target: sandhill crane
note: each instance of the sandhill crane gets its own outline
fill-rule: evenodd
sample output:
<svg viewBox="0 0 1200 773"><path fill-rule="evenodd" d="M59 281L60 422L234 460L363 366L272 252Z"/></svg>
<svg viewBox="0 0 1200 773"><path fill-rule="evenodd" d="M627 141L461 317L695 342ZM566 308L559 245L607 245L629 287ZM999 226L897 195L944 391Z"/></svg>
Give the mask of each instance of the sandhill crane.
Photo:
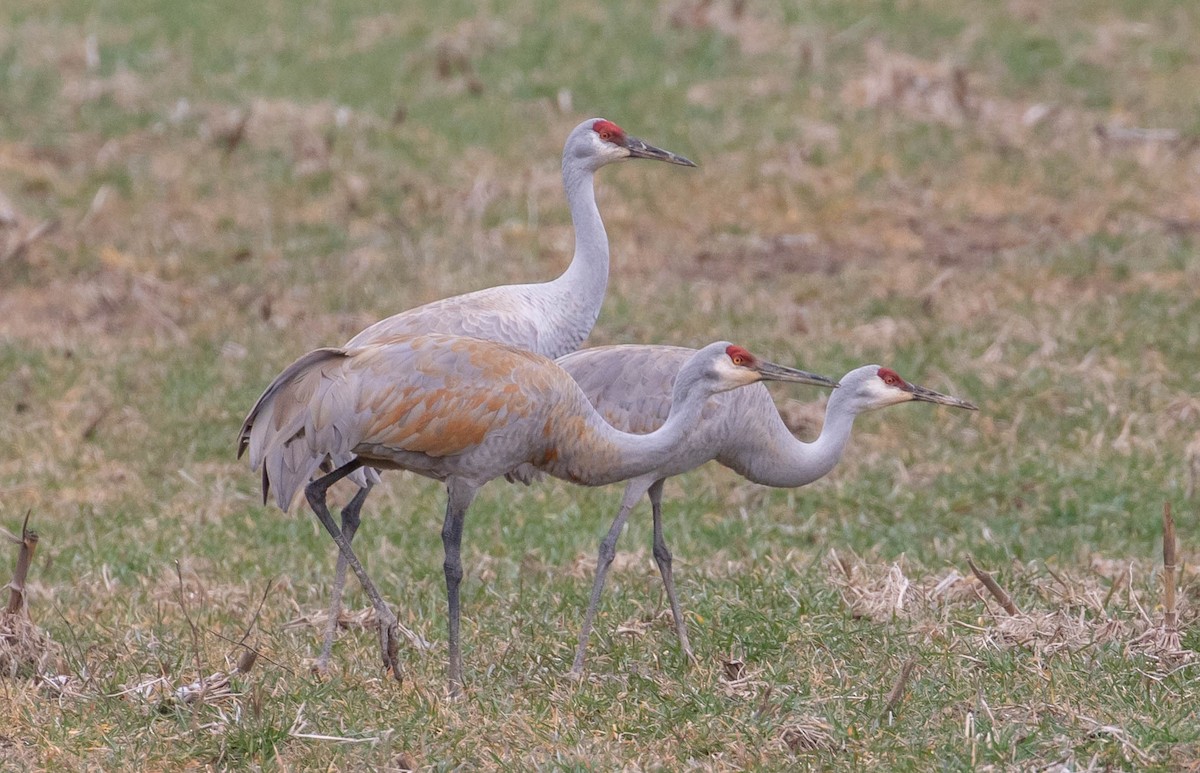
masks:
<svg viewBox="0 0 1200 773"><path fill-rule="evenodd" d="M353 347L401 336L435 332L469 336L518 346L553 359L578 348L589 334L597 318L605 295L609 268L608 238L595 201L593 174L604 165L632 158L651 159L689 167L697 166L684 157L650 145L630 135L611 121L595 117L575 126L565 142L562 160L562 179L575 232L575 253L565 273L550 282L497 286L428 303L382 320L361 331L345 345Z"/></svg>
<svg viewBox="0 0 1200 773"><path fill-rule="evenodd" d="M598 316L605 295L609 268L609 251L607 235L596 204L593 176L600 167L630 158L658 160L677 165L695 167L692 161L627 134L622 128L607 119L593 118L580 123L568 135L562 155L562 179L575 232L575 251L565 273L549 282L497 286L428 303L376 322L353 337L345 346L356 347L400 336L433 333L464 335L517 346L551 358L576 350L588 336ZM331 610L320 655L313 665L317 671L327 670L341 607L341 598L346 576L346 564L340 553L331 594ZM361 488L341 512L342 530L351 539L359 524L361 508L378 475L372 470L360 470L350 478ZM349 456L331 458L331 467L338 467L350 460ZM243 442L252 426L243 426Z"/></svg>
<svg viewBox="0 0 1200 773"><path fill-rule="evenodd" d="M662 534L661 501L664 480L714 460L756 483L774 487L800 487L823 477L839 463L857 414L908 401L925 401L977 411L972 403L908 383L893 370L869 364L848 372L828 400L824 425L818 439L808 444L795 439L782 420L764 385L717 395L706 404L698 429L688 435L663 467L628 481L618 514L601 544L595 580L571 672L581 675L589 636L607 572L613 560L619 534L633 506L648 492L653 512L653 554L664 583L681 648L689 659L695 660L673 584L672 559ZM666 416L675 372L695 351L680 347L627 345L585 349L559 358L556 363L573 376L603 418L616 428L631 432L650 432L660 426Z"/></svg>
<svg viewBox="0 0 1200 773"><path fill-rule="evenodd" d="M263 467L263 489L274 486L278 504L286 510L300 488L358 577L377 611L383 665L401 677L396 655L397 618L385 604L326 508L328 486L364 467L408 470L445 482L449 496L442 535L449 611L449 683L452 694L462 691L462 665L459 641L459 584L463 575L460 550L464 515L480 486L525 464L575 484L600 485L631 478L660 467L699 419L706 399L719 392L765 380L835 386L829 379L762 361L741 347L720 341L691 354L677 371L666 419L654 433L627 435L604 423L573 379L548 358L514 347L467 337L427 334L363 347L318 349L298 359L272 382L251 412L239 440L239 455L249 449L251 468ZM351 460L310 484L310 477L332 457Z"/></svg>

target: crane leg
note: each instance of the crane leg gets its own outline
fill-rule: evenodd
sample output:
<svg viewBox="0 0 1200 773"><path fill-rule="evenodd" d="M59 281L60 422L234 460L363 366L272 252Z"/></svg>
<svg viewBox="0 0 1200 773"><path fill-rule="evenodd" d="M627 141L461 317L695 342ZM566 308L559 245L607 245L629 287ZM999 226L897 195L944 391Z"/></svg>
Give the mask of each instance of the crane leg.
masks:
<svg viewBox="0 0 1200 773"><path fill-rule="evenodd" d="M654 482L648 491L653 513L653 554L664 583L681 649L689 661L694 664L697 660L689 643L686 624L679 605L673 581L672 555L667 546L663 537L661 500L665 478Z"/></svg>
<svg viewBox="0 0 1200 773"><path fill-rule="evenodd" d="M462 660L460 641L460 598L459 591L463 573L461 558L461 541L466 512L476 493L475 487L452 480L447 482L448 500L442 535L445 556L444 565L448 602L448 680L449 694L459 698L463 693Z"/></svg>
<svg viewBox="0 0 1200 773"><path fill-rule="evenodd" d="M343 594L348 565L346 558L339 549L337 558L334 583L331 592L329 619L326 625L322 649L312 668L319 674L327 673L333 645L337 630L342 609ZM341 513L341 530L347 542L351 543L360 522L359 512L371 488L371 483L364 488L360 488L350 502L343 507Z"/></svg>
<svg viewBox="0 0 1200 773"><path fill-rule="evenodd" d="M574 660L569 675L576 677L581 676L588 642L608 571L615 557L617 543L622 529L632 509L646 491L649 484L645 484L635 479L627 484L620 509L609 530L599 547L596 574L588 606L580 633Z"/></svg>
<svg viewBox="0 0 1200 773"><path fill-rule="evenodd" d="M352 550L349 542L332 518L326 504L328 488L334 483L355 471L362 466L361 460L355 459L330 473L308 484L305 491L308 502L323 525L337 544L343 556L354 571L376 610L378 619L381 653L384 667L391 670L397 681L402 681L402 672L399 666L397 636L398 620L388 607Z"/></svg>

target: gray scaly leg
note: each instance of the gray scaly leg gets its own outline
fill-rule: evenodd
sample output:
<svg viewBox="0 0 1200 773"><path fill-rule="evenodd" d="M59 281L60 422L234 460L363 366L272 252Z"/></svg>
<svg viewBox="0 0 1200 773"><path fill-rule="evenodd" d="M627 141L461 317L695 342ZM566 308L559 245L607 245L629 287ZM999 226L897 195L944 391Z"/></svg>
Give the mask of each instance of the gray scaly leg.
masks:
<svg viewBox="0 0 1200 773"><path fill-rule="evenodd" d="M311 483L305 489L307 500L319 519L336 543L368 595L377 613L382 660L385 669L390 669L397 681L402 681L402 673L397 660L397 632L398 620L385 603L352 549L349 542L334 521L327 508L326 499L328 487L363 465L356 459Z"/></svg>
<svg viewBox="0 0 1200 773"><path fill-rule="evenodd" d="M475 488L452 479L447 483L448 499L442 534L444 550L444 569L448 599L448 634L449 640L448 683L449 693L456 698L463 694L462 661L460 641L460 599L459 590L463 574L461 558L461 543L465 514L476 493Z"/></svg>
<svg viewBox="0 0 1200 773"><path fill-rule="evenodd" d="M650 487L648 492L651 502L653 514L653 554L664 583L681 649L690 662L694 664L697 660L689 643L686 624L679 605L673 581L672 556L663 538L661 502L664 480L658 480Z"/></svg>
<svg viewBox="0 0 1200 773"><path fill-rule="evenodd" d="M596 573L589 603L581 630L574 660L569 674L578 677L582 675L588 641L608 571L615 557L617 543L622 529L632 509L651 484L635 478L627 484L620 509L609 530L599 547Z"/></svg>
<svg viewBox="0 0 1200 773"><path fill-rule="evenodd" d="M334 584L332 589L329 616L325 631L322 649L313 666L314 670L320 674L327 674L333 644L337 630L342 609L343 594L348 564L346 559L339 549L336 565ZM360 522L359 513L372 485L368 483L367 487L359 489L351 501L344 506L341 512L341 530L347 542L351 543Z"/></svg>

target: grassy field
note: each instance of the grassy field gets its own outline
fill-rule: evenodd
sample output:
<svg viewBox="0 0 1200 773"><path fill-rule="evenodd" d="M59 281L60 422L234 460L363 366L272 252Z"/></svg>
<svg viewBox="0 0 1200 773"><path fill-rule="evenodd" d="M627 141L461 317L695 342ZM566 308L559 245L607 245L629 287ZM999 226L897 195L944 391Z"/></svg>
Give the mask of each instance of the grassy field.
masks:
<svg viewBox="0 0 1200 773"><path fill-rule="evenodd" d="M179 0L38 1L0 5L0 519L12 531L28 510L42 539L30 580L30 615L55 640L42 676L0 679L0 767L16 769L308 768L795 769L1200 769L1196 488L1200 457L1200 5L1184 2L751 2L680 0L658 4L491 2L184 3ZM772 359L836 376L867 361L890 365L912 381L979 402L978 415L913 404L862 417L842 466L803 490L764 490L712 465L667 484L666 530L699 664L679 655L653 562L648 507L632 517L606 592L584 682L566 679L600 539L617 508L620 490L491 484L470 511L464 552L465 701L446 698L440 486L394 473L372 495L356 547L403 622L438 645L430 652L403 651L405 684L384 680L357 586L329 679L311 676L335 555L308 509L287 515L261 505L256 476L234 459L235 432L254 398L277 371L307 349L341 342L373 320L429 300L487 285L550 278L567 264L572 236L557 172L565 132L593 114L700 162L697 171L633 162L598 174L600 204L613 247L610 293L590 343L736 341ZM1173 505L1181 541L1181 651L1166 651L1143 638L1161 618L1161 509ZM814 391L774 389L801 437L817 433L823 403ZM177 690L232 668L243 642L261 654L253 669L189 702ZM968 554L998 577L1022 611L1008 616L970 575Z"/></svg>

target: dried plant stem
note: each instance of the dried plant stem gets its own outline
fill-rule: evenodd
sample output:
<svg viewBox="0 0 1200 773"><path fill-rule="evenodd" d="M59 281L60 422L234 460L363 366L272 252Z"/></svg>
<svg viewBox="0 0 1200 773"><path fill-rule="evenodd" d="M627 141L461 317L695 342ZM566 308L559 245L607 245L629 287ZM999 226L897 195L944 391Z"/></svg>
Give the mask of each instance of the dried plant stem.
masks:
<svg viewBox="0 0 1200 773"><path fill-rule="evenodd" d="M1169 503L1163 503L1163 616L1160 624L1154 626L1143 612L1149 626L1145 632L1129 643L1135 646L1148 648L1150 654L1168 665L1181 662L1189 662L1194 658L1195 652L1181 649L1178 627L1178 614L1176 602L1177 564L1177 544L1174 521Z"/></svg>
<svg viewBox="0 0 1200 773"><path fill-rule="evenodd" d="M892 714L902 697L918 660L917 656L914 655L904 662L895 682L885 701L884 709L881 715L881 720L885 720Z"/></svg>
<svg viewBox="0 0 1200 773"><path fill-rule="evenodd" d="M848 580L853 580L852 569L846 562L837 552L836 550L831 549L830 553L837 565Z"/></svg>
<svg viewBox="0 0 1200 773"><path fill-rule="evenodd" d="M19 612L23 608L25 597L25 582L39 538L37 533L29 530L28 525L31 511L27 511L18 542L20 546L12 580L9 584L9 596L6 612L11 615Z"/></svg>
<svg viewBox="0 0 1200 773"><path fill-rule="evenodd" d="M1177 569L1176 558L1176 538L1174 521L1169 502L1164 502L1163 511L1163 550L1164 570L1163 574L1164 588L1164 612L1163 625L1167 632L1172 633L1176 632L1178 623L1176 600L1176 573Z"/></svg>
<svg viewBox="0 0 1200 773"><path fill-rule="evenodd" d="M1020 611L1009 595L992 577L989 573L977 567L969 555L966 560L972 572L988 590L1007 613L1013 616L1019 615Z"/></svg>
<svg viewBox="0 0 1200 773"><path fill-rule="evenodd" d="M186 589L178 559L175 564L179 590L179 602L181 610L190 628L197 673L199 677L199 690L198 699L202 700L207 690L207 684L203 675L199 632L188 611L186 603Z"/></svg>
<svg viewBox="0 0 1200 773"><path fill-rule="evenodd" d="M1113 581L1101 604L1102 610L1106 609L1110 601L1117 591L1123 586L1127 573L1123 572L1114 577Z"/></svg>

